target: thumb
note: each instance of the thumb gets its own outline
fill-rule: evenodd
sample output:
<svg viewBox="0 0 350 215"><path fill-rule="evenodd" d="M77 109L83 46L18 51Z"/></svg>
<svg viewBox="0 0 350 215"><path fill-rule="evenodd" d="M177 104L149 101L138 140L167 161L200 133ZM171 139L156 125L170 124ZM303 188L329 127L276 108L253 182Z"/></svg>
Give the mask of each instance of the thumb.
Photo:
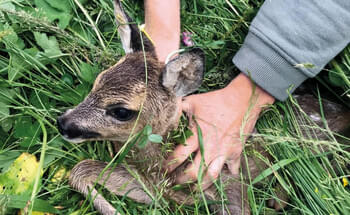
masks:
<svg viewBox="0 0 350 215"><path fill-rule="evenodd" d="M188 96L183 98L182 99L181 107L182 111L187 113L189 112L193 112L194 107L193 106L193 101L192 96Z"/></svg>
<svg viewBox="0 0 350 215"><path fill-rule="evenodd" d="M232 159L227 159L226 162L227 165L229 170L231 173L231 174L236 175L239 173L239 169L240 165L241 156L239 156Z"/></svg>
<svg viewBox="0 0 350 215"><path fill-rule="evenodd" d="M197 130L192 128L196 127L195 126L193 121L193 117L195 114L195 108L194 101L192 96L189 96L184 98L181 104L181 108L184 113L186 114L187 118L189 121L189 128L191 128L191 130Z"/></svg>

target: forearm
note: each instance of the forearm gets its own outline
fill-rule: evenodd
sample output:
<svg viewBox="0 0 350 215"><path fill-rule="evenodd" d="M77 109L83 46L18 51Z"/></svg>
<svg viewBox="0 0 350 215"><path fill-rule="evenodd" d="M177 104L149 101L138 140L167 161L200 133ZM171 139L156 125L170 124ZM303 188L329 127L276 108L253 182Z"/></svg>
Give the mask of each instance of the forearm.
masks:
<svg viewBox="0 0 350 215"><path fill-rule="evenodd" d="M333 58L349 43L350 39L350 1L336 0L328 0L324 1L312 0L298 1L266 1L253 21L251 25L249 33L242 47L236 55L233 60L237 67L244 73L248 75L259 85L279 100L283 100L287 98L287 89L291 92L303 82L306 78L313 77ZM306 63L313 64L313 68L301 66Z"/></svg>
<svg viewBox="0 0 350 215"><path fill-rule="evenodd" d="M151 38L154 43L157 55L160 61L164 61L170 52L177 50L179 48L180 36L180 0L170 0L166 1L162 0L145 0L145 31L149 34Z"/></svg>

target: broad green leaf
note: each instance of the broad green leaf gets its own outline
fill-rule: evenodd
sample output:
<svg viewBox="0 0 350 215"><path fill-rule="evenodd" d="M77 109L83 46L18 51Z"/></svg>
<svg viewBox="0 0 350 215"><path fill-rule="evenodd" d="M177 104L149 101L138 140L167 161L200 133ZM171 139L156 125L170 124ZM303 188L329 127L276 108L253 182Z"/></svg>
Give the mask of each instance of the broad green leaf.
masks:
<svg viewBox="0 0 350 215"><path fill-rule="evenodd" d="M6 198L6 199L8 203L6 206L10 208L13 208L22 209L27 206L29 199L30 201L30 197L25 195L8 195L0 194L0 199L2 199ZM49 203L47 200L37 199L35 199L33 207L33 212L32 214L34 215L35 213L34 211L48 212L49 213L59 214L59 211L56 209L51 205Z"/></svg>
<svg viewBox="0 0 350 215"><path fill-rule="evenodd" d="M67 27L72 17L72 14L68 11L60 10L63 8L67 8L68 5L70 5L69 0L63 0L55 2L58 3L56 4L52 2L54 1L38 0L34 0L35 4L37 8L41 9L50 22L52 22L56 20L58 20L58 24L59 28L64 29ZM63 5L56 8L52 6L57 6L57 4Z"/></svg>
<svg viewBox="0 0 350 215"><path fill-rule="evenodd" d="M149 137L152 133L152 127L150 125L146 125L143 129L139 134L139 137L137 139L137 147L140 148L144 148L150 140L149 141Z"/></svg>
<svg viewBox="0 0 350 215"><path fill-rule="evenodd" d="M152 133L152 127L150 125L146 125L143 130L143 134L147 136L151 135Z"/></svg>
<svg viewBox="0 0 350 215"><path fill-rule="evenodd" d="M91 84L94 82L99 71L98 67L97 66L93 66L84 62L83 62L79 65L80 71L79 76L85 81Z"/></svg>
<svg viewBox="0 0 350 215"><path fill-rule="evenodd" d="M37 136L39 135L36 135L32 137L28 137L22 138L22 139L19 143L20 146L24 148L28 148L38 144L40 143L40 139Z"/></svg>
<svg viewBox="0 0 350 215"><path fill-rule="evenodd" d="M55 159L64 157L65 156L62 152L61 154L60 152L64 143L61 137L60 136L56 136L56 137L48 142L49 148L46 152L45 158L44 159L43 168L47 168Z"/></svg>
<svg viewBox="0 0 350 215"><path fill-rule="evenodd" d="M25 46L24 41L20 38L18 37L16 33L10 25L6 23L7 24L1 25L0 26L0 42L1 42L5 43L6 47L7 48L9 49L13 47L14 46L19 49L23 49Z"/></svg>
<svg viewBox="0 0 350 215"><path fill-rule="evenodd" d="M70 13L68 12L70 12L72 8L71 7L70 1L68 0L59 0L61 1L53 0L46 0L47 3L53 8L55 8L62 11Z"/></svg>
<svg viewBox="0 0 350 215"><path fill-rule="evenodd" d="M42 131L38 122L33 123L31 117L20 117L16 122L14 128L14 137L18 138L22 138L20 144L22 147L26 147L26 148L37 144L40 143L39 139L39 135L40 135Z"/></svg>
<svg viewBox="0 0 350 215"><path fill-rule="evenodd" d="M11 150L12 151L1 151L0 154L0 169L5 170L12 164L15 159L19 157L21 153L19 151L15 151Z"/></svg>
<svg viewBox="0 0 350 215"><path fill-rule="evenodd" d="M10 113L10 112L9 108L6 103L0 102L0 124L2 128L5 132L8 132L12 127L13 121L10 117L9 119L8 117Z"/></svg>
<svg viewBox="0 0 350 215"><path fill-rule="evenodd" d="M143 148L146 146L149 140L148 141L148 136L141 133L140 135L141 135L139 139L138 140L137 147L142 149Z"/></svg>
<svg viewBox="0 0 350 215"><path fill-rule="evenodd" d="M30 103L35 107L39 109L48 109L50 107L49 98L49 97L44 94L39 92L37 93L34 92L36 91L32 91L29 98Z"/></svg>
<svg viewBox="0 0 350 215"><path fill-rule="evenodd" d="M5 118L7 119L3 119L0 124L1 124L1 129L2 127L3 131L7 132L12 128L13 124L13 119L11 118Z"/></svg>
<svg viewBox="0 0 350 215"><path fill-rule="evenodd" d="M11 103L11 99L15 98L16 94L17 93L15 89L12 89L0 87L0 102L5 104L9 104Z"/></svg>
<svg viewBox="0 0 350 215"><path fill-rule="evenodd" d="M10 1L0 1L0 9L4 9L10 11L15 11L15 5Z"/></svg>
<svg viewBox="0 0 350 215"><path fill-rule="evenodd" d="M0 102L0 120L2 120L7 117L9 116L10 110L9 112L9 107L7 106L8 105L2 102Z"/></svg>
<svg viewBox="0 0 350 215"><path fill-rule="evenodd" d="M13 81L21 77L21 74L20 69L12 67L11 66L8 70L8 79L11 81Z"/></svg>
<svg viewBox="0 0 350 215"><path fill-rule="evenodd" d="M161 143L162 141L162 136L156 134L152 134L148 136L148 140L154 143Z"/></svg>
<svg viewBox="0 0 350 215"><path fill-rule="evenodd" d="M34 36L37 43L44 51L47 57L51 57L60 55L62 53L59 47L56 37L52 36L48 37L45 33L34 32Z"/></svg>
<svg viewBox="0 0 350 215"><path fill-rule="evenodd" d="M20 77L20 69L24 66L22 65L26 65L26 61L25 63L22 58L17 56L16 51L24 49L25 47L24 41L20 38L18 36L11 26L7 24L3 25L0 25L0 42L3 42L6 46L6 48L11 51L9 51L10 59L8 72L8 76L9 80L13 80L19 77Z"/></svg>
<svg viewBox="0 0 350 215"><path fill-rule="evenodd" d="M33 58L39 58L39 54L38 56L39 51L35 48L31 48L27 49L21 50L16 50L16 52L10 52L10 62L8 74L8 79L12 81L17 79L21 77L24 71L29 70L34 67L35 62L31 62Z"/></svg>
<svg viewBox="0 0 350 215"><path fill-rule="evenodd" d="M65 73L61 78L61 80L67 84L67 85L72 86L73 84L73 78L69 73Z"/></svg>
<svg viewBox="0 0 350 215"><path fill-rule="evenodd" d="M75 89L80 96L78 103L80 103L88 94L91 88L91 85L86 82L85 83L79 84Z"/></svg>
<svg viewBox="0 0 350 215"><path fill-rule="evenodd" d="M32 121L30 117L19 117L21 118L17 119L15 124L14 131L14 137L19 138L23 137L27 137L34 134L33 133L31 130L32 125Z"/></svg>

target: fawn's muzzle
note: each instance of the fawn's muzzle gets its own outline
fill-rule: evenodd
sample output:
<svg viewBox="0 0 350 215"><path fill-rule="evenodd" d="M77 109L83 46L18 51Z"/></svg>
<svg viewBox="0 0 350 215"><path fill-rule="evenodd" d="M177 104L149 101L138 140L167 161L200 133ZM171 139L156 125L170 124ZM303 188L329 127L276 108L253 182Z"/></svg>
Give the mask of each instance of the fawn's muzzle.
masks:
<svg viewBox="0 0 350 215"><path fill-rule="evenodd" d="M70 121L67 117L63 116L62 116L57 119L58 130L63 136L64 137L70 140L79 138L80 139L91 139L96 138L100 136L100 134L96 132L90 131L87 129L78 127L75 123Z"/></svg>

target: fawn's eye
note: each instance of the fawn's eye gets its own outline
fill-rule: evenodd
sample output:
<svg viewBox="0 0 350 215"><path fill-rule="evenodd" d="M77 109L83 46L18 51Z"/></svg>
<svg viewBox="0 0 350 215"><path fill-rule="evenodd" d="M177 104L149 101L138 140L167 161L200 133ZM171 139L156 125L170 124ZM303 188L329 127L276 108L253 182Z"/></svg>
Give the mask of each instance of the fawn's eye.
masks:
<svg viewBox="0 0 350 215"><path fill-rule="evenodd" d="M111 106L107 109L106 114L111 116L115 118L120 121L127 121L131 119L135 116L137 112L136 111L127 109L118 105L115 105Z"/></svg>

